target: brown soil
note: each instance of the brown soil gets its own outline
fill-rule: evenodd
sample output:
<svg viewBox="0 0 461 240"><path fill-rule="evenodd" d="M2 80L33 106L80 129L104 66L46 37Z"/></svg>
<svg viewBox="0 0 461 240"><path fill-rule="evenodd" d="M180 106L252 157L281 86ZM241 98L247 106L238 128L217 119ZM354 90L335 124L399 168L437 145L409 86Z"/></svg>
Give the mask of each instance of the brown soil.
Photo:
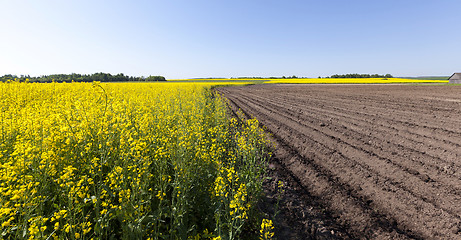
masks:
<svg viewBox="0 0 461 240"><path fill-rule="evenodd" d="M262 207L274 214L278 194L280 199L276 221L278 239L285 239L348 239L461 239L461 86L432 85L254 85L242 87L225 87L218 90L228 99L232 110L241 109L246 115L257 118L271 136L276 146L270 165L269 174L272 178L265 183L267 197ZM281 179L285 184L283 193L277 193L277 183Z"/></svg>

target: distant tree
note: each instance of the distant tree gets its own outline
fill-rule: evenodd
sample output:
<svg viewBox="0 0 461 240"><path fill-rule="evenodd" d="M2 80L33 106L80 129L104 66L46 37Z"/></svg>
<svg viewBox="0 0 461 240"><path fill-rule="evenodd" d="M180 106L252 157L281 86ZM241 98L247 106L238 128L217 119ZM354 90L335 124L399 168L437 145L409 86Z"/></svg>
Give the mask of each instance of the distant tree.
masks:
<svg viewBox="0 0 461 240"><path fill-rule="evenodd" d="M146 78L145 81L166 81L166 79L162 76L150 76Z"/></svg>
<svg viewBox="0 0 461 240"><path fill-rule="evenodd" d="M386 78L392 78L394 77L390 74L386 74L385 77Z"/></svg>

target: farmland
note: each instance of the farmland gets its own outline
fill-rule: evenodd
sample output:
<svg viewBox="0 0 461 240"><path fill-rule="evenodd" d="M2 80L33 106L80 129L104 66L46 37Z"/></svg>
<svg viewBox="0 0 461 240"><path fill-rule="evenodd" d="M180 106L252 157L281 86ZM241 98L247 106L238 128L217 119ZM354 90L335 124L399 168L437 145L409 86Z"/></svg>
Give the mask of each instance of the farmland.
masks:
<svg viewBox="0 0 461 240"><path fill-rule="evenodd" d="M324 219L336 225L339 232L329 236L343 238L404 239L459 239L461 231L461 165L459 161L461 154L461 87L442 85L425 86L421 85L255 85L244 87L229 87L218 90L228 99L232 109L240 109L248 116L256 117L272 136L272 140L277 145L272 162L283 174L288 185L300 189L298 201L308 209L313 202L321 209ZM293 212L291 222L293 228L298 227L298 231L310 231L311 226L303 211L288 204L285 209ZM305 233L313 235L316 231Z"/></svg>
<svg viewBox="0 0 461 240"><path fill-rule="evenodd" d="M9 81L0 84L0 233L4 239L250 239L259 238L270 239L274 233L279 239L330 238L458 238L461 231L461 179L459 162L461 139L460 119L461 107L460 86L444 85L446 81L393 79L206 79L202 80L180 80L161 83L32 83ZM431 85L406 85L401 83L438 83ZM268 202L272 194L270 188L275 192L273 202ZM368 83L352 85L343 83Z"/></svg>

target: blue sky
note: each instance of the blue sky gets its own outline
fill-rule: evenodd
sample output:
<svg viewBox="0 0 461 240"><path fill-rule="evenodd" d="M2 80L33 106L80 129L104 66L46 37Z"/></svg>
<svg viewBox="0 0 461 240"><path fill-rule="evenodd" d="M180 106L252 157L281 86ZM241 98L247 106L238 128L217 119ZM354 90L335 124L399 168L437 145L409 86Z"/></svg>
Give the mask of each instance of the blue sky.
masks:
<svg viewBox="0 0 461 240"><path fill-rule="evenodd" d="M0 12L2 19L0 23L0 75L13 74L45 75L59 73L86 73L105 72L114 74L121 73L137 76L162 75L168 78L224 77L253 76L300 76L313 77L349 73L389 73L397 76L450 75L461 70L461 0L389 0L385 1L359 0L276 1L272 0L175 0L153 1L110 1L94 0L66 1L56 0L26 1L0 0Z"/></svg>

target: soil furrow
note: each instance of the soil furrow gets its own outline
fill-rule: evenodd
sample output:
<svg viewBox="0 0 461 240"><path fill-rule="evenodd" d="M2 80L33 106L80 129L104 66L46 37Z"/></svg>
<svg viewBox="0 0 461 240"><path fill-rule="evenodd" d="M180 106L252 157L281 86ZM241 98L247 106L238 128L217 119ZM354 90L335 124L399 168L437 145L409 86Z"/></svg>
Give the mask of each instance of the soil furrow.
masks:
<svg viewBox="0 0 461 240"><path fill-rule="evenodd" d="M373 121L371 124L372 126L377 125L384 127L388 127L393 129L399 132L405 132L418 137L425 138L436 138L433 140L446 142L456 148L461 147L461 134L454 135L452 134L448 137L444 134L437 134L433 129L431 130L424 126L420 129L412 127L409 127L407 121L394 121L394 119L385 116L385 114L377 114L384 112L385 106L383 108L375 109L375 111L361 111L358 109L366 108L368 105L361 106L360 103L342 103L340 108L334 104L328 105L317 103L309 103L308 110L313 108L319 111L324 111L330 114L345 114L351 116L356 115L355 120L359 121L364 120ZM290 106L294 106L298 102L292 101L292 102L283 99L283 95L279 98L270 98L273 100L290 102ZM347 105L353 106L349 108L346 108L346 104ZM321 108L317 107L319 104ZM301 99L301 104L303 103ZM453 142L449 141L452 140Z"/></svg>
<svg viewBox="0 0 461 240"><path fill-rule="evenodd" d="M461 170L458 164L454 164L453 161L445 160L447 158L456 159L456 155L451 153L456 149L449 148L449 149L430 147L437 153L429 154L433 151L428 151L423 141L415 141L402 135L397 137L382 130L393 130L391 129L377 129L371 125L371 122L359 122L347 119L343 114L340 118L336 118L335 113L331 112L324 114L320 111L310 111L310 109L303 111L294 104L293 111L285 111L298 119L299 122L311 122L315 125L322 124L326 118L327 128L346 136L362 142L367 151L375 151L382 158L393 159L400 161L398 165L413 172L425 178L424 174L430 174L426 170L430 171L433 169L427 169L428 166L436 170L440 173L448 176L443 178L443 182L449 185L455 181L456 185L459 186L461 177ZM261 101L273 105L280 106L279 101L275 103L271 100L262 98ZM430 161L421 162L417 159L430 157ZM397 149L400 151L387 151L391 149ZM420 169L414 169L416 164ZM403 143L399 137L404 138ZM396 139L402 143L391 140ZM443 160L440 156L445 155ZM353 129L358 128L359 130ZM438 176L439 174L433 175Z"/></svg>
<svg viewBox="0 0 461 240"><path fill-rule="evenodd" d="M277 133L270 130L279 125L264 120L264 125L271 134L277 145L276 156L284 160L282 163L285 168L292 172L294 177L313 195L322 199L324 206L334 212L352 216L345 218L339 218L340 223L346 228L350 229L350 233L357 238L366 238L373 237L393 239L403 239L407 238L422 239L419 236L404 228L396 226L396 222L390 217L373 210L369 205L372 201L356 194L355 189L350 185L340 182L338 178L327 169L318 164L314 161L303 156L288 142ZM253 116L253 110L246 108L242 108L243 104L236 99L230 99L248 116Z"/></svg>
<svg viewBox="0 0 461 240"><path fill-rule="evenodd" d="M461 163L457 164L457 160L461 153L460 145L448 145L445 141L431 138L411 133L407 130L397 129L395 124L388 124L390 127L380 124L376 124L373 119L367 121L366 115L362 121L359 117L352 117L349 115L341 114L331 111L326 111L323 120L332 125L336 121L340 126L359 133L361 132L366 133L366 137L372 137L376 139L382 138L384 143L392 143L397 145L399 149L404 149L411 152L406 154L410 156L402 156L410 159L413 161L416 160L421 156L432 158L433 163L426 163L431 165L441 172L456 176L456 178L461 179L461 171L457 171L461 168ZM322 118L322 116L315 117L318 115L322 115L323 111L316 108L313 112L311 107L303 110L295 109L293 110L301 112L296 114L305 115L309 115L311 119L316 118ZM272 104L273 102L267 99L262 100ZM297 104L292 104L294 109ZM434 144L428 144L428 142L434 142ZM435 146L435 143L439 143L439 146ZM395 154L401 151L393 152Z"/></svg>
<svg viewBox="0 0 461 240"><path fill-rule="evenodd" d="M393 239L398 238L426 238L461 239L461 191L459 155L461 138L458 114L461 109L460 99L461 87L438 86L433 89L429 86L337 86L296 85L292 86L263 85L258 86L223 88L219 91L247 114L257 118L273 136L277 146L275 157L283 168L307 190L306 195L317 198L320 204L330 211L334 221L355 238Z"/></svg>
<svg viewBox="0 0 461 240"><path fill-rule="evenodd" d="M395 183L396 187L400 188L406 191L417 199L422 199L424 202L429 203L436 208L440 208L457 218L460 212L452 212L460 209L449 209L442 207L447 202L451 202L461 204L461 200L459 196L452 196L452 194L448 192L438 192L444 196L438 200L442 202L438 203L435 198L429 198L424 196L431 196L436 190L427 183L430 179L427 179L427 176L414 174L414 172L405 169L401 166L389 166L389 164L396 165L391 159L387 159L379 156L375 153L371 152L342 140L340 136L331 132L328 134L323 127L323 132L314 127L306 125L289 116L289 113L281 113L283 109L267 108L261 104L259 107L268 111L276 111L276 114L286 119L291 120L294 125L292 128L297 129L309 128L311 132L316 132L318 138L325 137L327 143L331 138L338 143L343 144L342 148L344 148L344 157L348 158L348 162L352 162L352 161L371 172L384 179L383 182ZM323 143L317 141L315 137L309 136L303 133L303 138L308 138L331 151L335 151ZM388 171L394 172L394 177L391 179L382 174ZM254 103L251 99L246 99L245 103ZM416 185L417 183L421 183L426 186L423 187ZM367 159L367 161L357 161L357 159ZM406 174L403 174L398 170L405 171ZM331 134L337 135L335 136L329 134Z"/></svg>
<svg viewBox="0 0 461 240"><path fill-rule="evenodd" d="M368 204L378 202L383 199L388 200L378 205L388 205L387 202L395 202L387 207L395 210L402 218L406 218L405 224L408 222L412 223L415 219L418 219L415 225L419 226L432 227L438 228L428 218L424 219L414 214L420 209L432 209L432 206L412 194L406 189L399 186L399 182L394 182L387 179L372 170L367 166L354 161L343 155L341 151L336 152L327 146L323 146L312 138L295 131L293 127L287 126L273 118L271 120L266 114L263 124L267 127L267 121L275 121L274 126L277 126L277 131L283 136L291 136L292 140L297 139L306 139L306 138L317 143L307 148L300 147L296 144L292 146L305 157L314 161L320 166L333 172L331 175L335 176L336 180L344 184L344 182L351 182L359 187L351 191L358 195L358 191L365 192L374 192L374 196L365 202ZM359 219L363 222L363 217L359 218L354 214L352 216L346 212L342 217L348 222ZM249 109L251 104L250 102L237 100L239 106L249 112L254 112ZM334 153L339 160L333 163L328 163L330 153ZM303 168L297 164L289 167L299 170ZM305 149L317 149L317 152L306 152ZM263 113L260 108L258 112L261 117ZM301 170L300 174L306 174L305 170ZM453 222L458 222L454 219L449 219ZM380 185L378 188L372 185ZM407 202L401 205L401 201ZM411 209L408 209L408 205L411 205ZM352 161L354 164L348 166ZM322 155L319 150L323 150ZM367 197L361 196L361 198L369 198ZM353 222L354 226L358 223ZM394 186L385 186L390 184ZM268 129L273 130L270 126ZM388 192L392 194L385 194Z"/></svg>

